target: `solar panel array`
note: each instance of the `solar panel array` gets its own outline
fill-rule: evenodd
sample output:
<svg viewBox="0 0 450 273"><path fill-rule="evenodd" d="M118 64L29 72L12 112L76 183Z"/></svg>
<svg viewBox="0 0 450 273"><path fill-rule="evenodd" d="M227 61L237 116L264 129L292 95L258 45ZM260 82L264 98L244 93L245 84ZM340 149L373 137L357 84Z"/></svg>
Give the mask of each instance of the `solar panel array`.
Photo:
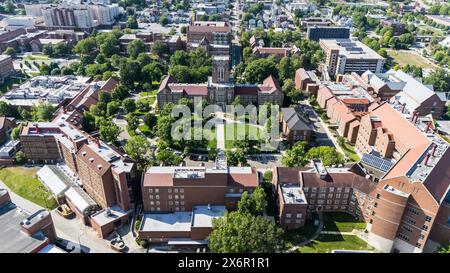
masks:
<svg viewBox="0 0 450 273"><path fill-rule="evenodd" d="M393 162L390 161L376 156L371 154L363 154L361 161L361 162L379 170L386 172L392 167L393 163Z"/></svg>

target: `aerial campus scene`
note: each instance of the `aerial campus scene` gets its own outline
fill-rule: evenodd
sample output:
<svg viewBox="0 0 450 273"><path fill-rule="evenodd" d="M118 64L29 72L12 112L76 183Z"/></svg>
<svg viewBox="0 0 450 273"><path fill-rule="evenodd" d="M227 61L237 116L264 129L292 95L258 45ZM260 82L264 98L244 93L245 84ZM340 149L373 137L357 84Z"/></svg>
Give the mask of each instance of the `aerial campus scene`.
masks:
<svg viewBox="0 0 450 273"><path fill-rule="evenodd" d="M1 0L0 5L0 253L198 253L369 253L450 253L450 0L377 1L330 0Z"/></svg>

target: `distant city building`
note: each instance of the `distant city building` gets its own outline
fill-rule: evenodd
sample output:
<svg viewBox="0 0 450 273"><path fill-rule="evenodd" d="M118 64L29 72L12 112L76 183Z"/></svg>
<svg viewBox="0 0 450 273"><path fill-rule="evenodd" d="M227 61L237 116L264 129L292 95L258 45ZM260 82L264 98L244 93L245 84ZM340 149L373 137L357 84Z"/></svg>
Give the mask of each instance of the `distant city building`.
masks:
<svg viewBox="0 0 450 273"><path fill-rule="evenodd" d="M225 22L219 22L207 21L203 22L197 21L187 26L187 48L196 48L203 47L207 53L212 56L229 55L231 46L231 27Z"/></svg>
<svg viewBox="0 0 450 273"><path fill-rule="evenodd" d="M329 18L315 17L309 17L305 18L301 18L300 20L300 23L303 28L306 28L312 26L330 26L332 23L330 19Z"/></svg>
<svg viewBox="0 0 450 273"><path fill-rule="evenodd" d="M381 20L380 23L381 26L386 27L391 27L393 30L393 35L396 36L403 34L405 31L405 24L396 20Z"/></svg>
<svg viewBox="0 0 450 273"><path fill-rule="evenodd" d="M350 37L350 32L349 28L345 27L325 27L315 26L311 26L307 28L307 37L309 40L318 41L321 39L349 39Z"/></svg>
<svg viewBox="0 0 450 273"><path fill-rule="evenodd" d="M41 102L46 102L54 106L60 106L64 101L73 99L87 84L89 77L65 76L37 76L30 79L16 88L14 88L6 93L1 99L2 100L16 107L21 106L27 108L29 108Z"/></svg>
<svg viewBox="0 0 450 273"><path fill-rule="evenodd" d="M368 70L374 73L378 73L382 72L384 62L384 58L370 48L359 41L356 41L348 39L321 39L319 43L326 56L326 64L330 75L345 74L355 72L361 74Z"/></svg>
<svg viewBox="0 0 450 273"><path fill-rule="evenodd" d="M13 63L11 56L7 55L0 55L0 83L3 83L5 80L7 78L16 72L14 68Z"/></svg>

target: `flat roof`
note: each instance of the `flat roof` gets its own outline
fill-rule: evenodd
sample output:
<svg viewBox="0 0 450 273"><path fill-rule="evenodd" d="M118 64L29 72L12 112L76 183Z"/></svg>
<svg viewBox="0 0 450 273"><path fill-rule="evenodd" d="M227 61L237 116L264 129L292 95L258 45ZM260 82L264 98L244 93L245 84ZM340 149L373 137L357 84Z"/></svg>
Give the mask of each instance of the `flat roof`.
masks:
<svg viewBox="0 0 450 273"><path fill-rule="evenodd" d="M41 245L46 244L46 238L42 231L38 232L32 236L29 236L21 231L21 222L31 215L29 213L18 207L14 203L10 202L0 207L0 253L28 253L34 250Z"/></svg>
<svg viewBox="0 0 450 273"><path fill-rule="evenodd" d="M285 204L307 204L306 198L302 188L300 185L299 185L280 184L280 188L283 198Z"/></svg>
<svg viewBox="0 0 450 273"><path fill-rule="evenodd" d="M357 40L345 39L320 39L320 43L324 44L328 49L339 49L339 55L342 55L349 59L384 59L380 55L370 48L361 42Z"/></svg>
<svg viewBox="0 0 450 273"><path fill-rule="evenodd" d="M102 226L115 221L123 217L132 212L131 210L127 211L122 210L117 204L109 208L109 214L106 213L106 209L104 209L92 215L91 216L91 217L95 222L101 226Z"/></svg>
<svg viewBox="0 0 450 273"><path fill-rule="evenodd" d="M215 219L221 217L225 214L226 210L226 206L195 206L193 209L193 213L192 226L195 227L212 227L212 219Z"/></svg>

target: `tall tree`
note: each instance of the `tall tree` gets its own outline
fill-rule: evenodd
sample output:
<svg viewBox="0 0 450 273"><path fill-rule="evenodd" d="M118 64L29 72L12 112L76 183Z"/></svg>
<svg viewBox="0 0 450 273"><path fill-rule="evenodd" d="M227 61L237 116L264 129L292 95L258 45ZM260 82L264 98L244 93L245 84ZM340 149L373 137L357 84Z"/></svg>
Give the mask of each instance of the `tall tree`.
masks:
<svg viewBox="0 0 450 273"><path fill-rule="evenodd" d="M212 252L221 253L272 253L279 252L285 249L285 245L282 237L283 231L268 220L261 216L256 216L239 212L228 212L222 217L217 219L213 219L213 229L208 238L208 245Z"/></svg>

